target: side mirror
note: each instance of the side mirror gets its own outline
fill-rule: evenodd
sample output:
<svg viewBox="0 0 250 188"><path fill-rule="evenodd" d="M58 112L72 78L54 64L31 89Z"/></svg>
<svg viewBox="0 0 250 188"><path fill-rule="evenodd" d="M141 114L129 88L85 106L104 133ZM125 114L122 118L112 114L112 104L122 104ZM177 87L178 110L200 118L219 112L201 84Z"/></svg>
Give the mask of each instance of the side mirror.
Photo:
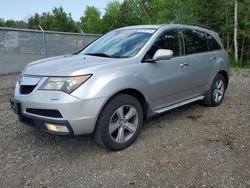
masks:
<svg viewBox="0 0 250 188"><path fill-rule="evenodd" d="M172 58L173 56L173 52L172 50L164 49L158 49L154 55L153 58L154 61L161 60L167 60Z"/></svg>

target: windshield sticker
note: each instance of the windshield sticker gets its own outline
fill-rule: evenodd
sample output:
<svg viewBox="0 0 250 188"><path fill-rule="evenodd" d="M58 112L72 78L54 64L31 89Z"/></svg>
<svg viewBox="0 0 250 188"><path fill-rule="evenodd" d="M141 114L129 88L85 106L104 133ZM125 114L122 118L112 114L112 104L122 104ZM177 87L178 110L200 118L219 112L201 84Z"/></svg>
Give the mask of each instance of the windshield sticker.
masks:
<svg viewBox="0 0 250 188"><path fill-rule="evenodd" d="M151 34L155 32L155 30L153 29L140 29L136 32L145 33L151 33Z"/></svg>

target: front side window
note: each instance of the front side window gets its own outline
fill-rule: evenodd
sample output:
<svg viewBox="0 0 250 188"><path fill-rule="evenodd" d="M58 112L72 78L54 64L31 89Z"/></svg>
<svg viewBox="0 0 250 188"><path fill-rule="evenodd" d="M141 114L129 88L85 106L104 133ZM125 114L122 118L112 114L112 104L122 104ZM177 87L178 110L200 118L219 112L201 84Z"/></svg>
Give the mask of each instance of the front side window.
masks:
<svg viewBox="0 0 250 188"><path fill-rule="evenodd" d="M151 48L146 55L145 59L152 59L155 53L158 49L166 49L171 50L173 51L173 55L174 57L178 56L183 55L182 41L182 35L180 31L176 30L170 30L166 31L161 35L160 36L152 46Z"/></svg>
<svg viewBox="0 0 250 188"><path fill-rule="evenodd" d="M201 32L202 31L192 30L186 30L184 31L186 46L186 54L188 54L204 52L208 51L208 46L206 37L205 33Z"/></svg>
<svg viewBox="0 0 250 188"><path fill-rule="evenodd" d="M207 34L207 37L209 49L210 51L217 50L221 49L221 47L218 43L214 38L212 38L214 37L209 34Z"/></svg>
<svg viewBox="0 0 250 188"><path fill-rule="evenodd" d="M119 30L115 30L108 33L91 44L82 51L81 54L106 57L117 58L124 58L131 57L137 54L153 34L155 31L155 29L123 29Z"/></svg>

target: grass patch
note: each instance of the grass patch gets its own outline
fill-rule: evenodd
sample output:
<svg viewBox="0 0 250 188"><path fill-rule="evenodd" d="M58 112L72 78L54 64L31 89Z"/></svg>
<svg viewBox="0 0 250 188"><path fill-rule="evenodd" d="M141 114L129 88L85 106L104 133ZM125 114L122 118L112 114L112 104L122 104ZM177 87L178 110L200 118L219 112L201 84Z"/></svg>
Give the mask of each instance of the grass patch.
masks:
<svg viewBox="0 0 250 188"><path fill-rule="evenodd" d="M250 69L250 61L240 62L241 61L231 60L230 65L231 68L239 68Z"/></svg>
<svg viewBox="0 0 250 188"><path fill-rule="evenodd" d="M246 77L250 77L250 69L246 68L235 68L231 67L230 70L230 71L229 75L232 76L237 76Z"/></svg>

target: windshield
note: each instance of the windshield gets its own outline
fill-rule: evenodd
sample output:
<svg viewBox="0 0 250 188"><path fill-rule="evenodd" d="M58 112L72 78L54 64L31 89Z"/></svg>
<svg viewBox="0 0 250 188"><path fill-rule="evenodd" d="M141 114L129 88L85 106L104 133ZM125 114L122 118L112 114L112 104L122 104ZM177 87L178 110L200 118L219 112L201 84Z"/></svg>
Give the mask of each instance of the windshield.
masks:
<svg viewBox="0 0 250 188"><path fill-rule="evenodd" d="M116 58L124 58L131 57L137 54L139 51L153 34L155 31L155 29L123 29L119 30L115 30L108 33L91 44L84 49L81 53L82 54L98 56Z"/></svg>

